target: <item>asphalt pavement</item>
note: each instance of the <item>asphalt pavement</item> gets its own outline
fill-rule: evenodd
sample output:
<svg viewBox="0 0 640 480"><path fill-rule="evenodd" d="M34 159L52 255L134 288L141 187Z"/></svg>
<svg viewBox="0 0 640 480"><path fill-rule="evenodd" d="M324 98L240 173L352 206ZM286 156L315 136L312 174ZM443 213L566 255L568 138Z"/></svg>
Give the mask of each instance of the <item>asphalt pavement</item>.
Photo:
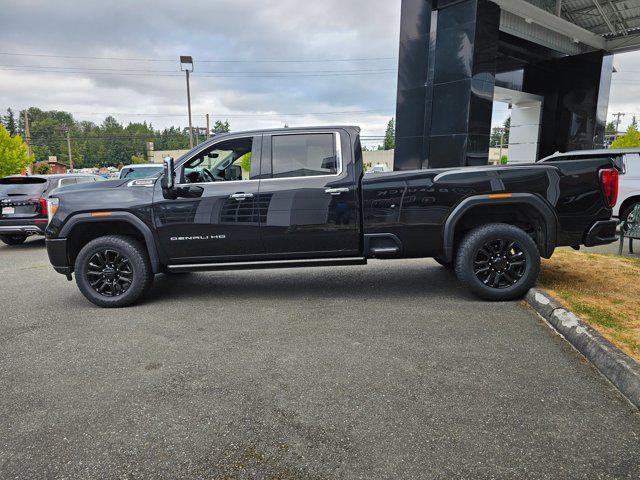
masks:
<svg viewBox="0 0 640 480"><path fill-rule="evenodd" d="M208 478L322 479L521 478L640 478L640 415L598 373L522 303L483 303L462 290L451 273L428 260L376 262L360 267L210 273L174 278L159 276L146 302L124 310L102 310L87 302L74 285L50 269L42 240L33 240L20 247L0 247L0 479L68 478Z"/></svg>

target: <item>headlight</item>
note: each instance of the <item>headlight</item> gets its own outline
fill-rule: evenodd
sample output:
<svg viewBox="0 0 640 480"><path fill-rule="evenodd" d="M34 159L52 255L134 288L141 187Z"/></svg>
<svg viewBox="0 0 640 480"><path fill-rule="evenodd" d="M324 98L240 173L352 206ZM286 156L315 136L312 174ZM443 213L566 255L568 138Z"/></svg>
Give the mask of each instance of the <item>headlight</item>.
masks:
<svg viewBox="0 0 640 480"><path fill-rule="evenodd" d="M59 207L59 199L54 197L52 198L48 198L47 201L47 210L48 222L50 223L57 211Z"/></svg>

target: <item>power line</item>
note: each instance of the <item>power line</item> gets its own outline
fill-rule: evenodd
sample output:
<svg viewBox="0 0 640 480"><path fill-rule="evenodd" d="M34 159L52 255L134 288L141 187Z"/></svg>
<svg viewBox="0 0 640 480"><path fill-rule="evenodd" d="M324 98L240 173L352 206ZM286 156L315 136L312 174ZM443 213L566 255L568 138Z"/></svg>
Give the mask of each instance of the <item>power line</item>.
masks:
<svg viewBox="0 0 640 480"><path fill-rule="evenodd" d="M379 110L361 110L359 111L341 111L319 112L306 112L284 113L271 113L249 114L216 113L216 118L234 118L271 117L294 116L347 115L351 115L371 113L386 113ZM156 113L139 113L117 112L82 112L66 111L64 112L79 115L107 115L130 116L155 117L186 117L188 114ZM205 117L207 114L193 114L196 116Z"/></svg>
<svg viewBox="0 0 640 480"><path fill-rule="evenodd" d="M294 72L290 73L284 72L226 72L218 73L212 72L194 75L198 78L289 78L312 77L356 76L371 75L378 75L392 73L396 73L397 69L387 69L385 70L360 70L319 73ZM10 67L0 66L0 70L7 71L30 72L79 75L78 74L121 76L175 77L182 77L182 73L162 73L158 72L138 73L129 73L125 71L92 71L87 69L65 70L59 70L45 69L41 67Z"/></svg>
<svg viewBox="0 0 640 480"><path fill-rule="evenodd" d="M236 59L232 60L212 59L195 60L199 63L295 63L317 63L350 62L383 61L397 60L397 57L365 57L363 58L331 58L319 59L250 59L242 60ZM59 58L66 59L98 60L125 61L152 62L177 62L177 58L136 58L114 57L86 56L65 55L43 54L8 52L0 52L0 55L10 56L27 57Z"/></svg>
<svg viewBox="0 0 640 480"><path fill-rule="evenodd" d="M397 69L356 69L354 70L308 70L286 71L211 71L206 70L193 73L216 74L253 74L257 75L270 74L280 74L285 75L317 73L324 73L328 74L335 73L371 73L395 71ZM64 71L68 70L94 72L116 72L139 73L168 73L175 74L176 70L149 70L110 68L95 68L73 67L44 66L32 65L0 65L0 67L7 68L34 69L50 71L55 71L60 70Z"/></svg>

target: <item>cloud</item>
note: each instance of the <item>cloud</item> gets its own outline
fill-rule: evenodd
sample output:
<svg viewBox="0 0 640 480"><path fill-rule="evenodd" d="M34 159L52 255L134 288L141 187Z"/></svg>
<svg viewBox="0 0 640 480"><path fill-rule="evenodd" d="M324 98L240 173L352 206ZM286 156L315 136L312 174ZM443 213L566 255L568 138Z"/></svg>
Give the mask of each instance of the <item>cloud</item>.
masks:
<svg viewBox="0 0 640 480"><path fill-rule="evenodd" d="M215 119L227 117L235 130L265 126L338 123L363 125L368 135L382 134L389 118L395 114L395 99L400 1L368 0L326 0L322 2L233 0L216 0L108 2L91 0L53 2L29 0L17 3L0 0L0 10L11 10L11 20L0 31L0 51L86 57L111 57L168 60L164 61L103 60L0 55L0 65L42 67L31 71L0 70L0 108L35 106L72 111L78 119L100 122L104 117L103 112L130 113L175 113L179 117L149 117L157 127L187 123L185 81L179 70L178 55L187 54L194 56L196 70L192 78L193 112L199 114L210 113ZM222 78L215 75L242 74L246 72L298 72L281 78ZM278 60L346 59L386 58L382 60L343 62L272 62ZM326 72L368 70L369 74L332 76ZM339 115L300 115L306 112L368 112ZM145 117L116 115L123 122L138 120ZM223 60L228 62L213 63L204 60ZM296 115L265 115L285 113Z"/></svg>
<svg viewBox="0 0 640 480"><path fill-rule="evenodd" d="M234 130L290 125L313 125L335 123L361 125L366 135L382 135L389 118L395 114L396 77L400 8L400 0L325 0L321 2L305 2L298 0L258 1L252 0L116 1L26 0L19 2L0 1L0 11L11 11L11 22L4 21L0 32L1 52L159 60L155 61L97 60L89 58L61 58L0 55L0 65L44 66L36 71L13 71L0 68L0 108L12 107L18 109L30 106L71 111L80 120L102 121L106 112L116 113L121 122L148 120L158 127L187 124L185 81L179 70L178 55L189 54L194 57L196 70L192 78L194 123L204 125L203 114L210 113L214 119L229 119ZM640 87L633 82L640 74L640 54L624 54L616 57L615 65L621 71L615 76L609 112L630 112L623 120L623 127L631 121L631 113L640 111ZM227 78L231 72L304 72L321 76L286 76L282 78ZM309 60L378 58L382 60L338 62L273 62L277 60ZM332 76L318 72L368 70L368 74ZM497 105L494 124L501 123L509 112ZM46 69L88 70L95 69L92 73L50 73ZM311 115L317 112L366 112L340 115ZM121 113L156 114L148 117Z"/></svg>

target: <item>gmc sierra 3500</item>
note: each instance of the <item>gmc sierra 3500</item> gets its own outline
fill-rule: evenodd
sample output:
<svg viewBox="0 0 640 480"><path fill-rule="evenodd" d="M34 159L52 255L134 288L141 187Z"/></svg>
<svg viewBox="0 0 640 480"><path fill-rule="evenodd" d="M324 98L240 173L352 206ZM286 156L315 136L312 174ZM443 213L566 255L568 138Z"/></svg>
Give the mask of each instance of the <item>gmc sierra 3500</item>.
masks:
<svg viewBox="0 0 640 480"><path fill-rule="evenodd" d="M129 306L149 290L155 275L199 271L365 264L367 259L434 258L443 266L453 268L461 282L483 300L511 300L521 297L536 283L541 257L550 258L556 247L607 244L615 241L617 222L610 218L617 198L618 169L609 157L514 166L453 168L395 172L364 175L358 127L325 127L321 128L270 130L219 135L176 160L166 158L163 173L148 179L118 180L68 187L48 199L47 251L54 269L71 279L74 272L79 289L91 302L102 307Z"/></svg>

